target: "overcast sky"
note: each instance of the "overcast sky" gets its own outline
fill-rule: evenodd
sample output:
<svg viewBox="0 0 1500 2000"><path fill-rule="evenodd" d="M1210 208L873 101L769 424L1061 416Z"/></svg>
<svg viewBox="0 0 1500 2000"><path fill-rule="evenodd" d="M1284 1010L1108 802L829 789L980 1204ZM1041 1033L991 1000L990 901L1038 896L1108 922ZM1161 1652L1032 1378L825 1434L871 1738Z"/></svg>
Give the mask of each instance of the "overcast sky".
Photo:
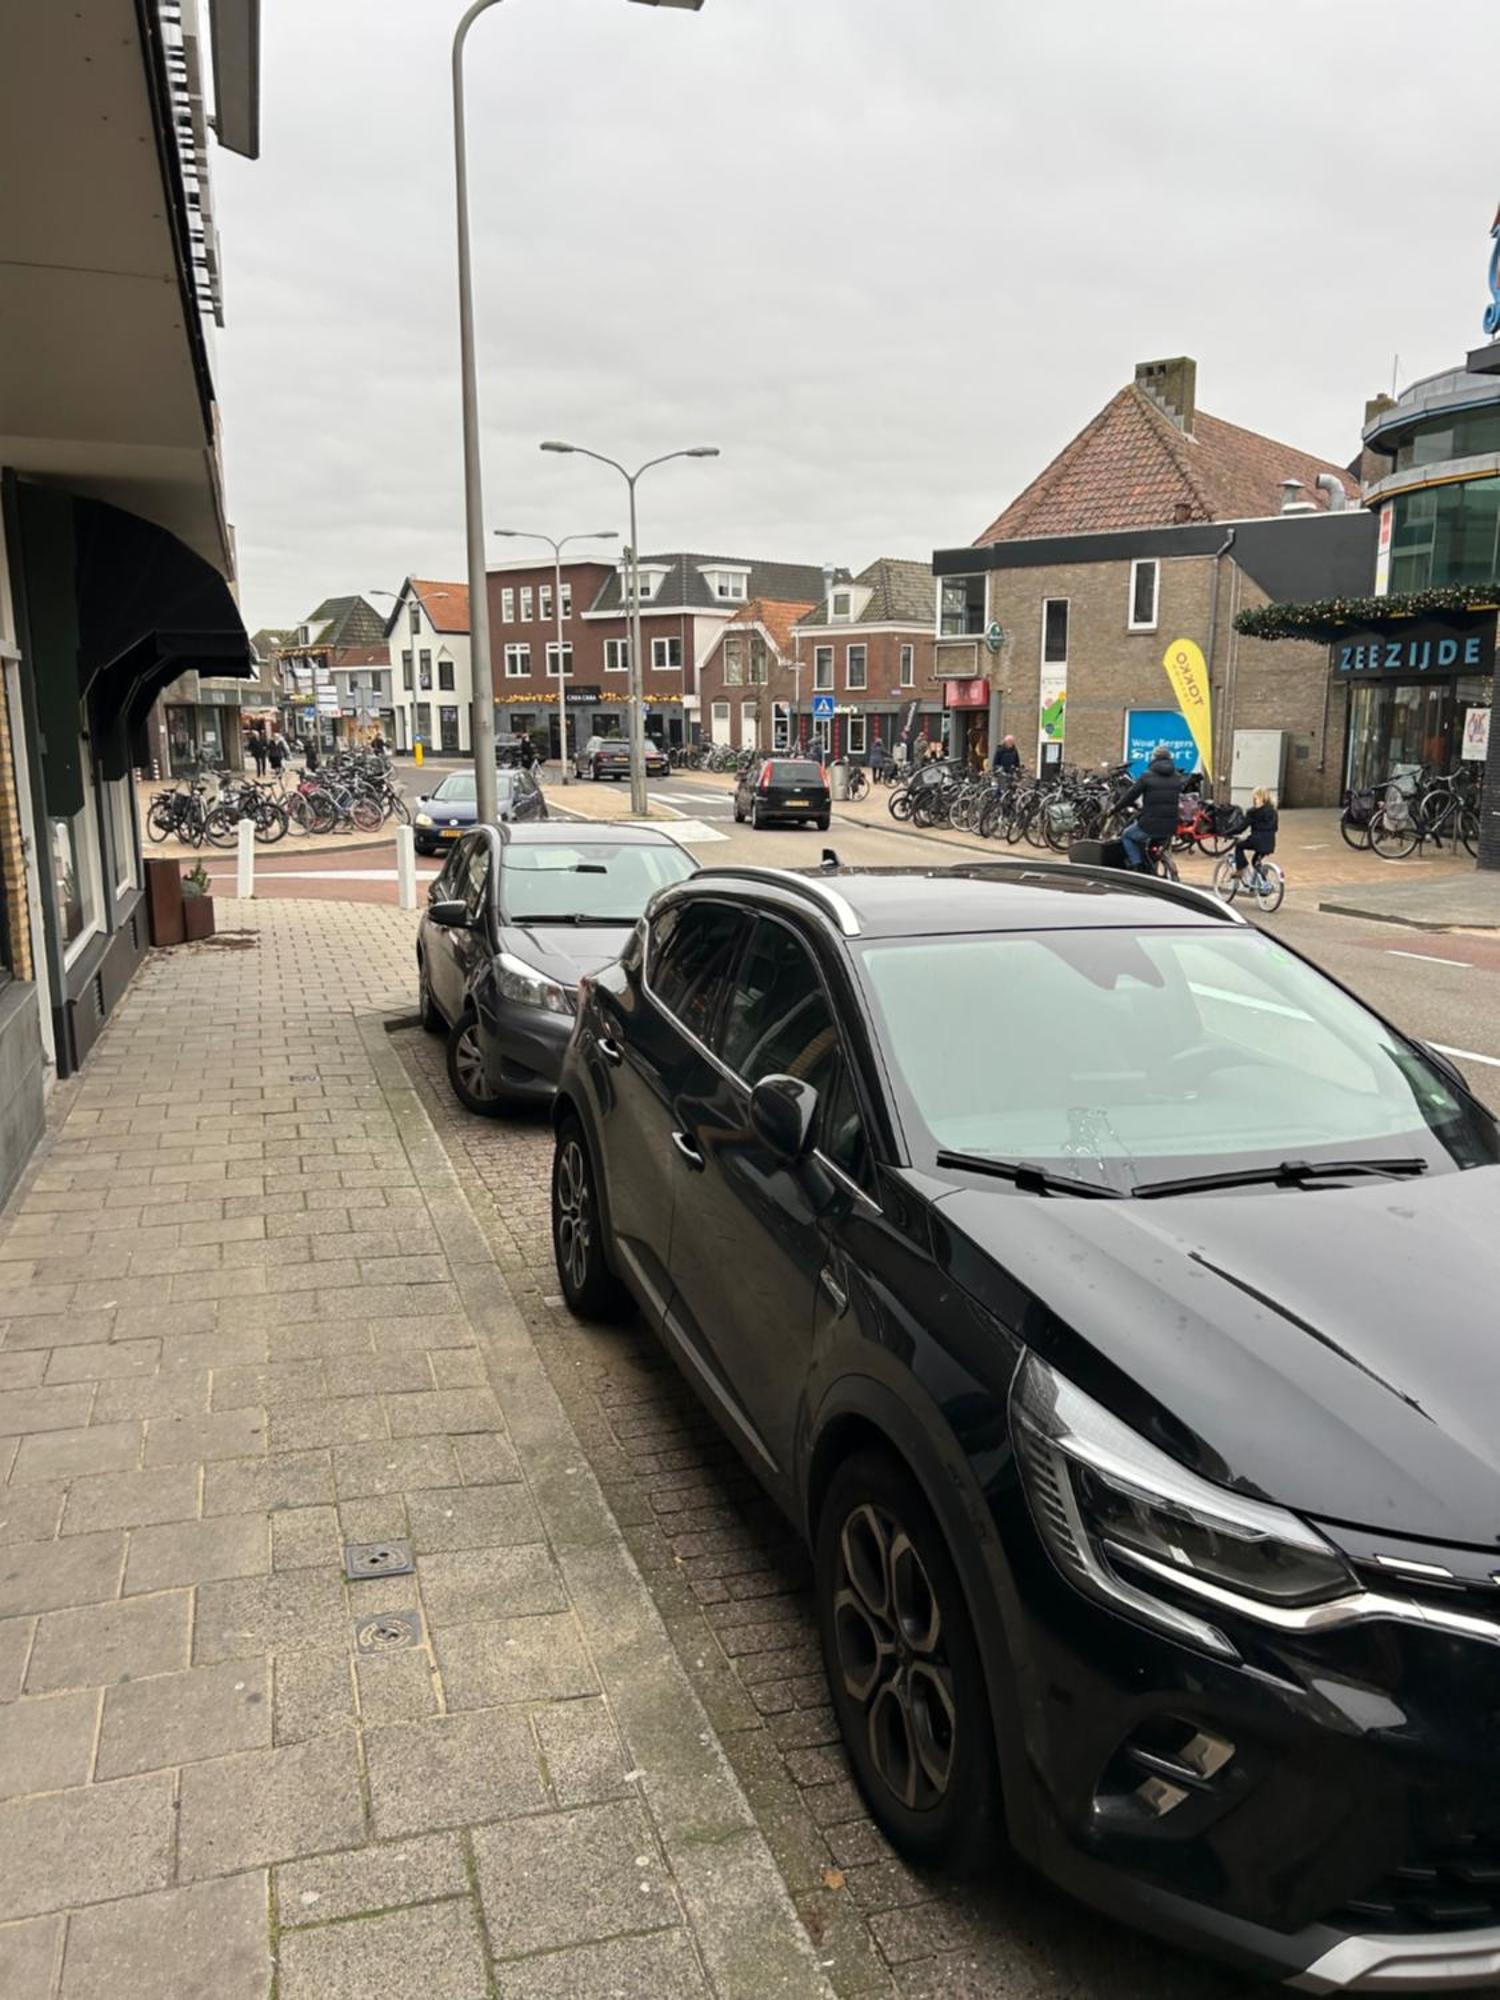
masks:
<svg viewBox="0 0 1500 2000"><path fill-rule="evenodd" d="M1392 384L1451 365L1480 340L1489 228L1500 188L1493 139L1495 0L791 0L707 0L700 15L603 0L505 0L470 35L470 123L486 511L491 526L623 530L623 486L600 467L537 453L541 438L560 435L628 460L711 441L723 458L662 468L642 484L642 546L850 564L969 541L1148 357L1195 355L1202 408L1343 463L1355 453L1364 399ZM264 10L262 159L215 158L229 323L218 344L228 481L247 623L291 624L324 596L464 573L448 43L462 0L269 0Z"/></svg>

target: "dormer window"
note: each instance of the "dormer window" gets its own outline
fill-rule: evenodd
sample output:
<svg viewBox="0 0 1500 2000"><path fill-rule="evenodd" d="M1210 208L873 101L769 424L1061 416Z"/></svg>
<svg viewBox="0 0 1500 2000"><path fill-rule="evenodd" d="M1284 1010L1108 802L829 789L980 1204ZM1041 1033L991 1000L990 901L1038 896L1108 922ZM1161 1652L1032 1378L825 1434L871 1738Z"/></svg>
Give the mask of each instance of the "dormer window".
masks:
<svg viewBox="0 0 1500 2000"><path fill-rule="evenodd" d="M724 568L705 566L700 571L710 595L718 602L742 603L748 600L748 570L741 568Z"/></svg>
<svg viewBox="0 0 1500 2000"><path fill-rule="evenodd" d="M831 620L848 620L852 614L852 593L848 591L836 591L831 594L830 603Z"/></svg>

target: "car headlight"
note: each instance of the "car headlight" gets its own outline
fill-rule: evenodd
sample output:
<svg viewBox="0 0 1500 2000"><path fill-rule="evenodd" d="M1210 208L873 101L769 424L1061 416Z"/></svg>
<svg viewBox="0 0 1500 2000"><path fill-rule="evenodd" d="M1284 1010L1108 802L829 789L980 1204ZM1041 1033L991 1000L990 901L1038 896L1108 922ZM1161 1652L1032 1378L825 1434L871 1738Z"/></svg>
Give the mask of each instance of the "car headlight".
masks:
<svg viewBox="0 0 1500 2000"><path fill-rule="evenodd" d="M568 990L511 955L502 952L495 962L495 984L499 997L516 1004L540 1008L546 1011L562 1015L572 1015L575 1010L572 996Z"/></svg>
<svg viewBox="0 0 1500 2000"><path fill-rule="evenodd" d="M1054 1562L1077 1587L1188 1642L1233 1658L1238 1650L1218 1626L1175 1602L1179 1593L1202 1600L1205 1607L1275 1626L1316 1624L1308 1610L1358 1593L1359 1585L1338 1552L1293 1512L1231 1492L1198 1477L1117 1419L1033 1354L1022 1364L1012 1395L1013 1433L1033 1519Z"/></svg>
<svg viewBox="0 0 1500 2000"><path fill-rule="evenodd" d="M418 811L414 818L414 824L419 827L431 827L434 823L432 817L424 811Z"/></svg>

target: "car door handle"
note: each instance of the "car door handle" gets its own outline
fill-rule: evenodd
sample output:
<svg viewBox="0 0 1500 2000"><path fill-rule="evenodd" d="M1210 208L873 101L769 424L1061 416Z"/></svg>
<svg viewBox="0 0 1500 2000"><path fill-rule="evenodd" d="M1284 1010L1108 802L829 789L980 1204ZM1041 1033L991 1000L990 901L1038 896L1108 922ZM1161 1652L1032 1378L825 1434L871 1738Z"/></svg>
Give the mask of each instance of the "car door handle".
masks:
<svg viewBox="0 0 1500 2000"><path fill-rule="evenodd" d="M694 1171L701 1171L705 1164L703 1155L688 1133L681 1131L673 1131L671 1135L673 1144Z"/></svg>
<svg viewBox="0 0 1500 2000"><path fill-rule="evenodd" d="M601 1056L611 1065L618 1066L623 1062L624 1050L618 1042L607 1036L597 1036L596 1046Z"/></svg>

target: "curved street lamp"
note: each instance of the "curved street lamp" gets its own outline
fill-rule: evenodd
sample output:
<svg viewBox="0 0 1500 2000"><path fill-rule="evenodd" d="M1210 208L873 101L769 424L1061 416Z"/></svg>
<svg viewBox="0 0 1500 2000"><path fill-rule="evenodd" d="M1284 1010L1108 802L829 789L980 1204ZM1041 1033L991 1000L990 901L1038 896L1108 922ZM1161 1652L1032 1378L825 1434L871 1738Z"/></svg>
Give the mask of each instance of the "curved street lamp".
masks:
<svg viewBox="0 0 1500 2000"><path fill-rule="evenodd" d="M568 675L564 660L561 563L561 551L570 542L588 539L618 539L617 531L578 532L557 539L539 531L522 531L497 529L493 532L499 537L515 539L540 539L553 548L555 561L555 578L554 601L557 637L559 736L562 785L569 784L568 730L566 698Z"/></svg>
<svg viewBox="0 0 1500 2000"><path fill-rule="evenodd" d="M625 481L629 494L630 542L630 570L629 723L631 810L635 817L645 817L648 811L644 746L643 667L641 656L639 542L637 523L636 484L646 471L676 459L717 458L720 454L718 446L698 446L663 454L644 463L633 472L616 460L591 449L556 440L543 441L541 451L585 456L617 471ZM691 4L691 0L665 0L665 4ZM644 4L655 4L657 0L644 0Z"/></svg>

